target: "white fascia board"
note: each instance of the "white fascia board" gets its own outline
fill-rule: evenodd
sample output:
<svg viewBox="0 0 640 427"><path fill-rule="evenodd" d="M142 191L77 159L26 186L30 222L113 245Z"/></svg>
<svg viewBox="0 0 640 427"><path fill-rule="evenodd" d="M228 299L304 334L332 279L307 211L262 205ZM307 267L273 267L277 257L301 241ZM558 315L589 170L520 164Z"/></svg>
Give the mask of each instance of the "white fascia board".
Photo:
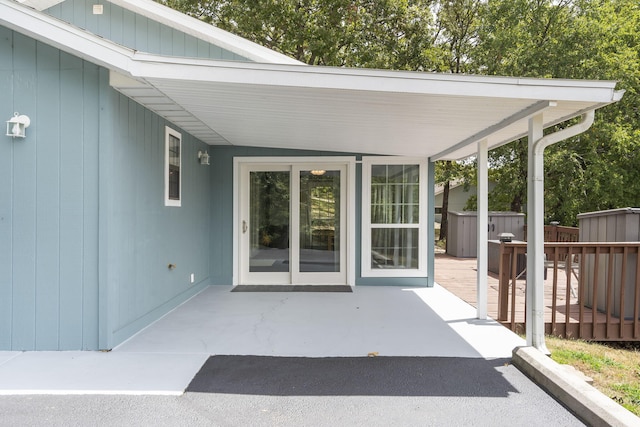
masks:
<svg viewBox="0 0 640 427"><path fill-rule="evenodd" d="M64 51L101 66L127 74L134 51L89 33L43 13L20 5L10 0L0 0L0 25Z"/></svg>
<svg viewBox="0 0 640 427"><path fill-rule="evenodd" d="M205 60L186 58L171 58L137 52L133 57L135 64L131 69L133 75L142 78L180 80L290 87L298 87L360 91L407 93L449 96L501 98L508 99L554 100L605 103L616 102L615 81L590 81L535 79L525 79L483 76L461 76L449 74L443 74L331 67L248 63Z"/></svg>
<svg viewBox="0 0 640 427"><path fill-rule="evenodd" d="M151 0L106 0L111 3L136 13L202 40L215 45L253 61L258 62L289 64L304 64L299 61L216 27Z"/></svg>

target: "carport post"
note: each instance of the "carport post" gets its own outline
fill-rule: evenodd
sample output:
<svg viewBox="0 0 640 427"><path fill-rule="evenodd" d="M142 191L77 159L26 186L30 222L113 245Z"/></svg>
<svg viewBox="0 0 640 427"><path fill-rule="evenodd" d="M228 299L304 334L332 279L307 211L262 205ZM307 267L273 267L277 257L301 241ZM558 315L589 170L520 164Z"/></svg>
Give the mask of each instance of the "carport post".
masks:
<svg viewBox="0 0 640 427"><path fill-rule="evenodd" d="M528 167L527 238L527 275L526 298L527 303L526 320L526 326L527 344L536 348L544 353L549 354L545 344L544 301L544 171L543 154L545 148L560 141L573 137L588 130L594 122L594 110L590 110L582 114L580 122L576 124L553 133L543 136L543 116L539 114L529 119L528 152Z"/></svg>
<svg viewBox="0 0 640 427"><path fill-rule="evenodd" d="M431 206L428 210L428 217L427 224L431 224L426 227L427 231L427 240L430 244L427 256L427 287L433 287L435 282L434 278L435 266L435 228L433 224L435 223L435 163L429 159L428 168L428 177L427 190L428 206Z"/></svg>
<svg viewBox="0 0 640 427"><path fill-rule="evenodd" d="M478 140L477 165L477 266L477 318L483 320L487 318L487 314L488 258L488 143L487 139Z"/></svg>
<svg viewBox="0 0 640 427"><path fill-rule="evenodd" d="M527 229L526 315L526 335L527 345L532 346L546 354L550 353L545 346L544 325L544 225L544 206L543 153L536 153L535 145L543 136L543 114L537 114L529 119L528 134L528 170Z"/></svg>

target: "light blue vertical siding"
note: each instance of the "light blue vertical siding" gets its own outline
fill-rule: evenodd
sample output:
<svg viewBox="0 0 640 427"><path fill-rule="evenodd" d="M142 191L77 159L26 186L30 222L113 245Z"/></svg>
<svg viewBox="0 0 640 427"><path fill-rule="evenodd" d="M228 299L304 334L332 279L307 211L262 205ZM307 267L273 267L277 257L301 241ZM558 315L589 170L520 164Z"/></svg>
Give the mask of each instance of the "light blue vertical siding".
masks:
<svg viewBox="0 0 640 427"><path fill-rule="evenodd" d="M36 263L35 328L35 348L57 349L58 343L58 331L60 311L60 281L61 255L60 246L63 242L60 229L61 213L60 207L62 194L60 186L60 178L62 157L61 148L60 120L61 108L52 109L52 106L61 106L62 86L60 52L38 42L36 46L36 75L34 79L37 90L35 101L35 110L32 114L33 126L28 128L30 141L25 144L37 147L35 175L36 239L35 259ZM65 160L66 168L72 165ZM68 135L71 139L77 135Z"/></svg>
<svg viewBox="0 0 640 427"><path fill-rule="evenodd" d="M110 348L111 338L110 319L114 318L116 294L115 286L111 286L110 265L112 258L109 250L110 240L109 228L111 221L108 214L111 204L113 188L111 184L112 178L106 171L113 170L114 161L113 144L108 142L115 140L118 132L113 125L116 110L113 106L115 96L108 86L109 76L108 70L102 69L99 76L99 99L101 113L98 130L99 134L98 166L102 172L98 176L98 202L100 209L98 217L98 332L98 348L105 349Z"/></svg>
<svg viewBox="0 0 640 427"><path fill-rule="evenodd" d="M104 144L99 143L100 127L101 121L108 122L104 115L95 114L94 107L101 102L100 91L100 73L106 75L106 71L92 64L84 63L82 109L80 113L82 117L82 125L81 129L83 141L82 160L82 241L78 243L83 247L80 270L82 277L82 313L73 314L73 321L78 323L75 328L61 331L60 348L76 348L78 337L81 333L83 349L94 349L99 348L99 239L99 146ZM65 314L62 321L67 321L69 315ZM98 105L98 111L102 111Z"/></svg>
<svg viewBox="0 0 640 427"><path fill-rule="evenodd" d="M166 121L109 87L107 70L3 28L0 32L0 87L7 96L0 97L0 113L8 119L14 111L29 115L32 122L25 139L0 138L0 178L4 184L0 191L0 350L66 350L111 348L210 284L211 168L198 164L197 152L209 147L176 127L182 134L182 207L164 207L164 142ZM175 270L167 269L169 263L177 265Z"/></svg>
<svg viewBox="0 0 640 427"><path fill-rule="evenodd" d="M103 15L94 15L92 11L95 1L85 0L67 0L46 10L46 13L125 46L144 52L172 56L183 56L225 60L248 61L248 59L210 43L201 40L165 25L159 23L107 2L102 2L104 11Z"/></svg>
<svg viewBox="0 0 640 427"><path fill-rule="evenodd" d="M113 117L113 136L109 144L109 155L101 160L101 169L109 171L109 178L104 184L107 197L100 213L104 218L105 255L100 258L106 265L100 280L108 287L108 316L103 320L107 325L100 347L110 348L121 342L206 286L210 284L210 234L211 200L210 175L213 168L200 165L196 153L209 147L121 94L109 91L109 115ZM182 133L182 207L164 207L164 157L165 129L167 125ZM191 273L196 277L194 283L189 282ZM175 264L177 268L170 270L168 264Z"/></svg>
<svg viewBox="0 0 640 427"><path fill-rule="evenodd" d="M0 187L0 349L7 349L11 347L13 308L13 232L12 228L13 218L13 201L14 173L13 168L14 146L13 141L0 137L0 180L4 183ZM0 26L0 93L4 94L0 101L0 113L8 117L13 113L12 105L14 97L13 80L12 32Z"/></svg>
<svg viewBox="0 0 640 427"><path fill-rule="evenodd" d="M35 349L36 323L36 314L35 299L36 293L37 253L36 211L37 189L36 169L37 161L37 133L31 127L28 131L29 138L14 140L4 137L5 144L13 144L13 186L12 190L13 230L13 305L12 330L15 336L11 345L16 349ZM14 70L14 95L12 104L3 109L29 115L35 123L36 99L36 41L16 34L12 39L16 54L13 56Z"/></svg>
<svg viewBox="0 0 640 427"><path fill-rule="evenodd" d="M88 99L84 94L85 89L83 74L96 74L99 69L70 55L61 53L61 69L60 78L61 94L60 105L65 106L60 110L59 123L63 131L59 152L60 159L64 159L65 167L60 168L59 184L60 198L60 219L59 223L61 268L59 273L60 281L60 325L64 325L60 330L59 347L64 348L83 348L82 312L73 307L83 307L83 265L84 251L91 251L91 257L95 257L95 252L93 247L83 249L84 236L84 219L91 220L84 212L84 201L85 169L96 164L84 164L85 143L94 151L97 144L94 128L86 129L86 125L83 121L85 108L97 112L97 100ZM73 131L69 131L68 126L76 120L77 124Z"/></svg>
<svg viewBox="0 0 640 427"><path fill-rule="evenodd" d="M0 304L0 350L27 350L88 349L97 347L98 284L97 217L98 147L97 132L100 112L97 87L98 67L4 28L0 28L0 79L5 96L0 97L0 113L5 121L14 111L30 116L31 124L24 139L13 139L2 134L0 138L0 180L5 184L0 191Z"/></svg>

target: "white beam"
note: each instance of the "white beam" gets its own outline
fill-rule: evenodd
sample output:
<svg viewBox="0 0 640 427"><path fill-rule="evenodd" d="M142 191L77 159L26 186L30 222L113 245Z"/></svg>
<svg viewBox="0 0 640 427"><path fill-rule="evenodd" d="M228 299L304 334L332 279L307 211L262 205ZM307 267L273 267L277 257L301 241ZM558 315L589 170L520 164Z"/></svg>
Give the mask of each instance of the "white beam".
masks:
<svg viewBox="0 0 640 427"><path fill-rule="evenodd" d="M488 143L487 139L483 139L478 142L477 165L477 269L477 318L483 320L487 318L487 314L488 258Z"/></svg>
<svg viewBox="0 0 640 427"><path fill-rule="evenodd" d="M446 149L431 157L431 161L443 160L447 156L473 143L479 142L504 128L522 120L526 119L547 109L556 106L557 102L546 100L539 101L520 111L504 119L498 123L490 126L478 133Z"/></svg>

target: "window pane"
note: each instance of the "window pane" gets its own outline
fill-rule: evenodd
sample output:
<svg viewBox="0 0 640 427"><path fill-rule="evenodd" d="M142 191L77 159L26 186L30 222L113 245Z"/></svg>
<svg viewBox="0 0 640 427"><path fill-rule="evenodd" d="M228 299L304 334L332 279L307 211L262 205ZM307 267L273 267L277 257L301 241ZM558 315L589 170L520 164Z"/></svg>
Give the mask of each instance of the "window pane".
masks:
<svg viewBox="0 0 640 427"><path fill-rule="evenodd" d="M405 228L401 229L395 228L377 228L371 230L371 240L372 244L371 257L371 267L375 269L377 268L392 269L417 269L419 253L418 246L418 228Z"/></svg>
<svg viewBox="0 0 640 427"><path fill-rule="evenodd" d="M404 175L403 171L404 165L387 165L387 182L394 183L404 183Z"/></svg>
<svg viewBox="0 0 640 427"><path fill-rule="evenodd" d="M169 135L169 184L169 190L168 195L170 200L180 200L180 139L172 135Z"/></svg>
<svg viewBox="0 0 640 427"><path fill-rule="evenodd" d="M419 224L419 165L372 165L371 198L371 224Z"/></svg>
<svg viewBox="0 0 640 427"><path fill-rule="evenodd" d="M327 170L320 173L314 173L314 171L300 171L300 217L299 236L300 240L299 265L299 272L340 272L340 219L341 215L340 196L340 171L333 171Z"/></svg>
<svg viewBox="0 0 640 427"><path fill-rule="evenodd" d="M250 218L249 222L250 244L250 259L249 272L289 272L289 247L290 173L286 171L277 171L275 172L250 172Z"/></svg>

